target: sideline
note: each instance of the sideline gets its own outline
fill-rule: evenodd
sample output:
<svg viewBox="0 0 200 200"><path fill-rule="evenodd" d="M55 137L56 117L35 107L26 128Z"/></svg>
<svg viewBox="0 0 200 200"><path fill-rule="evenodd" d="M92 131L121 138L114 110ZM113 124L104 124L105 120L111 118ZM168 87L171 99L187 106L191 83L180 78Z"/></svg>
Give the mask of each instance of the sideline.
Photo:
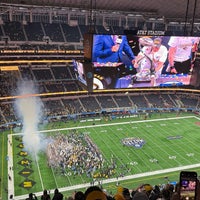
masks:
<svg viewBox="0 0 200 200"><path fill-rule="evenodd" d="M58 129L44 130L36 132L38 133L45 133L58 131L69 130L77 129L88 128L100 127L109 126L119 125L128 124L142 123L149 122L158 121L175 120L182 119L193 118L197 118L194 116L183 116L185 117L181 117L165 118L157 119L141 120L137 121L121 122L105 124L89 125L76 127L62 128ZM12 134L13 136L17 135L21 135L23 133L14 133Z"/></svg>
<svg viewBox="0 0 200 200"><path fill-rule="evenodd" d="M0 185L1 183L0 187L1 185L0 190L1 188L0 195L0 200L2 199L3 193L3 187L4 181L2 180L4 176L4 158L5 160L4 154L5 148L4 144L5 138L5 134L3 134L2 141L2 157L1 160L2 164L1 168L2 166L1 172L0 179L1 177Z"/></svg>
<svg viewBox="0 0 200 200"><path fill-rule="evenodd" d="M12 138L13 140L12 135L12 131L11 129L11 134L8 135L8 153L7 157L8 169L8 196L9 200L12 194L14 198L14 179L13 164L13 153Z"/></svg>

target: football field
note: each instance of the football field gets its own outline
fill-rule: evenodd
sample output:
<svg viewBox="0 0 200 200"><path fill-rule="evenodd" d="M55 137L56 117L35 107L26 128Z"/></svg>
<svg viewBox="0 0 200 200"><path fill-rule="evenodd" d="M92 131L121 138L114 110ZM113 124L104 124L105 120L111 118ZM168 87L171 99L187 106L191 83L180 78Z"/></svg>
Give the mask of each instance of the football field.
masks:
<svg viewBox="0 0 200 200"><path fill-rule="evenodd" d="M164 114L161 116L157 114L146 119L132 116L124 118L111 120L102 120L96 119L79 122L70 125L66 123L50 125L38 133L44 136L45 139L49 138L56 140L55 135L69 140L69 136L72 132L76 134L74 137L78 137L83 135L94 145L96 150L102 157L102 165L101 170L94 170L89 176L87 172L79 172L74 170L66 165L63 172L63 167L49 165L49 159L46 151L40 151L36 158L32 156L24 150L24 146L21 134L14 131L8 133L8 152L7 157L8 189L8 193L15 193L15 199L22 199L26 198L28 193L33 192L39 196L44 189L48 189L52 193L55 188L60 188L60 191L65 192L84 189L92 184L102 184L108 191L116 190L115 185L122 184L130 188L139 183L137 180L148 182L148 177L153 176L160 176L156 178L155 184L162 183L173 174L173 181L177 181L178 174L182 170L193 169L197 170L200 166L200 149L199 145L200 137L200 128L199 124L200 120L197 116L184 114L177 116L174 114ZM2 176L5 176L6 170L2 170ZM1 189L1 193L4 194L4 189ZM104 172L109 168L109 173Z"/></svg>

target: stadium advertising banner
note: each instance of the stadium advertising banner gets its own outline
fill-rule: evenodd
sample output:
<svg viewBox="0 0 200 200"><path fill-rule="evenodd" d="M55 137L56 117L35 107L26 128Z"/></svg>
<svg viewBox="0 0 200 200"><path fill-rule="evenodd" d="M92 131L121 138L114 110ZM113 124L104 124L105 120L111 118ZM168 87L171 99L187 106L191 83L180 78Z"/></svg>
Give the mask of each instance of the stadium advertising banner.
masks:
<svg viewBox="0 0 200 200"><path fill-rule="evenodd" d="M94 67L93 89L111 89L153 87L172 87L176 86L179 87L189 85L191 85L191 79L194 86L195 84L193 77L199 70L195 69L199 67L196 63L196 55L198 52L200 37L166 36L160 35L142 36L130 35L103 35L93 34L93 40L91 60Z"/></svg>

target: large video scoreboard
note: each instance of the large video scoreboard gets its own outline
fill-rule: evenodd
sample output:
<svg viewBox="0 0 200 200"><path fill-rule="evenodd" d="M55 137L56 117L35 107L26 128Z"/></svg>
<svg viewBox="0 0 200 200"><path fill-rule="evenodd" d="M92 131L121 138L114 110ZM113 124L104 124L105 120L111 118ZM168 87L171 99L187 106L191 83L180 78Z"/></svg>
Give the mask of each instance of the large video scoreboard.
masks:
<svg viewBox="0 0 200 200"><path fill-rule="evenodd" d="M86 34L84 45L84 60L81 64L84 70L85 85L89 91L95 90L108 89L138 88L155 87L178 87L191 85L195 86L198 81L198 76L200 69L199 61L196 58L199 53L199 45L200 37L184 36L170 36L158 35L160 36L152 35L153 36L148 35L142 36L130 34L124 35L109 35L105 34L101 35L97 34Z"/></svg>

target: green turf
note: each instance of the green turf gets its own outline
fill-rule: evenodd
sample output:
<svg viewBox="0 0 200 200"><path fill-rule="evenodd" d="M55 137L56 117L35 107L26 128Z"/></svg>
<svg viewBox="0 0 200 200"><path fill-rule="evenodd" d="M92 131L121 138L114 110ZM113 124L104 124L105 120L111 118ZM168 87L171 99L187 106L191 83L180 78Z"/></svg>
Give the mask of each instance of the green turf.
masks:
<svg viewBox="0 0 200 200"><path fill-rule="evenodd" d="M1 184L0 191L0 197L2 197L2 199L7 199L7 197L8 191L7 193L8 178L7 161L6 156L7 158L7 137L8 131L6 131L1 133L0 134L0 153L1 157L0 164L0 179L1 177L0 186Z"/></svg>
<svg viewBox="0 0 200 200"><path fill-rule="evenodd" d="M90 121L85 122L63 123L62 122L49 124L42 129L48 129L76 127L84 127L79 129L77 128L78 132L87 132L94 143L95 142L109 165L111 158L115 159L118 167L111 178L115 178L115 182L108 184L104 184L104 186L108 191L112 192L116 191L116 185L117 181L116 177L125 176L166 169L190 165L199 163L200 157L199 144L200 138L199 131L199 127L194 123L200 120L194 117L190 118L179 118L175 116L177 114L170 113L166 114L154 114L148 120L144 120L143 116L132 118L127 118L117 119L110 121L95 121L95 125ZM13 145L15 188L15 195L19 195L26 194L30 192L40 192L44 188L48 189L61 188L90 182L92 178L87 178L86 175L78 176L62 176L59 170L48 168L45 154L41 151L38 162L28 155L26 158L32 160L31 169L34 171L28 178L37 183L31 189L24 189L18 185L25 180L18 172L25 168L17 163L22 159L18 154L20 141L15 138L19 136L13 136ZM144 177L131 179L119 182L125 187L132 188L142 183L160 184L170 180L171 181L177 181L179 172L178 170L174 172L161 174L152 176L148 175ZM141 138L147 143L140 149L135 148L122 145L121 140L128 137ZM1 165L5 168L2 173L5 177L6 171L5 162L1 161ZM61 133L68 134L71 130L60 130ZM189 116L189 113L182 113L179 117ZM55 134L55 131L53 131L43 134ZM5 148L0 150L5 153ZM72 192L66 192L67 196ZM176 119L170 119L170 117L174 117ZM1 194L3 197L3 192L1 189ZM169 137L174 137L173 139L169 139ZM70 174L69 170L66 174ZM5 132L2 137L5 137ZM199 169L194 170L199 171Z"/></svg>

